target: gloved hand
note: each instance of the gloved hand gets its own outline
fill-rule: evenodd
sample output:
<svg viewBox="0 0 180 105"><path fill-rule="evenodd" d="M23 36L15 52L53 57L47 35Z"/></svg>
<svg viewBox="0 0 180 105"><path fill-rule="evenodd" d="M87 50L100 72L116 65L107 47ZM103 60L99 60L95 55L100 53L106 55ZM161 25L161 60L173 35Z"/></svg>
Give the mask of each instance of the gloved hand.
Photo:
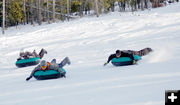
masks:
<svg viewBox="0 0 180 105"><path fill-rule="evenodd" d="M103 64L105 65L103 66L105 66L109 63L107 62Z"/></svg>
<svg viewBox="0 0 180 105"><path fill-rule="evenodd" d="M26 78L26 81L30 80L32 77L31 75L30 77Z"/></svg>
<svg viewBox="0 0 180 105"><path fill-rule="evenodd" d="M65 74L64 76L63 74L62 77L66 78Z"/></svg>
<svg viewBox="0 0 180 105"><path fill-rule="evenodd" d="M136 61L134 60L133 59L132 64L136 64Z"/></svg>

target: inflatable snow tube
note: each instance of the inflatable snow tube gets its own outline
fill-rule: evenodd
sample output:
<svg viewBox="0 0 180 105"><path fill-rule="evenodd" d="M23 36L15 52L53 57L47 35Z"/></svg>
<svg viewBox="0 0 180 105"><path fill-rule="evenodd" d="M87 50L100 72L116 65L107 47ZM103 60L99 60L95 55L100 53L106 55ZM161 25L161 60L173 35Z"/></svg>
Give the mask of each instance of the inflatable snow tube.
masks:
<svg viewBox="0 0 180 105"><path fill-rule="evenodd" d="M62 73L61 73L55 70L44 70L46 71L41 70L35 71L34 76L33 74L34 78L36 78L38 80L45 80L50 79L54 79L58 78L63 77L64 74L65 76L66 71L62 68L60 69L64 72Z"/></svg>
<svg viewBox="0 0 180 105"><path fill-rule="evenodd" d="M19 67L24 67L33 65L37 65L40 61L40 58L36 57L35 58L23 59L17 60L16 62L16 66Z"/></svg>
<svg viewBox="0 0 180 105"><path fill-rule="evenodd" d="M118 58L113 58L111 62L114 66L119 66L132 65L132 61L130 57L122 57ZM133 55L135 60L137 61L141 59L141 57L137 55Z"/></svg>

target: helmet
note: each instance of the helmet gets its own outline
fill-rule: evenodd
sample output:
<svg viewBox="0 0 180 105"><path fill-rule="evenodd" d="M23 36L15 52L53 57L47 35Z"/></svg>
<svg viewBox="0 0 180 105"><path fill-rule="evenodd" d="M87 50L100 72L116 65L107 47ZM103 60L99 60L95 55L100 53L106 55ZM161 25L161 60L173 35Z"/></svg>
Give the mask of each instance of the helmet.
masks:
<svg viewBox="0 0 180 105"><path fill-rule="evenodd" d="M42 60L40 64L42 70L45 70L47 67L47 62L44 60Z"/></svg>

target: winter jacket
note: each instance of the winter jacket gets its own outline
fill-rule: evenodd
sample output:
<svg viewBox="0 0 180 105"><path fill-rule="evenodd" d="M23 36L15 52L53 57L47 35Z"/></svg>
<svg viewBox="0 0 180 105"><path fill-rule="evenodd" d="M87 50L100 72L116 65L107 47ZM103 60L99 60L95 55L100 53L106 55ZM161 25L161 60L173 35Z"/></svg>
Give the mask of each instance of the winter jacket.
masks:
<svg viewBox="0 0 180 105"><path fill-rule="evenodd" d="M50 64L47 68L50 70L55 70L61 73L63 72L61 69L58 64L54 63L48 63ZM41 66L39 65L36 67L35 67L30 76L33 76L34 72L40 70L41 70Z"/></svg>
<svg viewBox="0 0 180 105"><path fill-rule="evenodd" d="M130 57L133 61L134 59L133 54L131 54L121 51L121 56L119 57ZM111 54L109 57L107 62L109 63L113 58L116 58L116 54Z"/></svg>
<svg viewBox="0 0 180 105"><path fill-rule="evenodd" d="M40 57L34 52L33 53L26 51L28 52L26 52L22 54L19 55L21 56L17 59L27 59L36 57Z"/></svg>

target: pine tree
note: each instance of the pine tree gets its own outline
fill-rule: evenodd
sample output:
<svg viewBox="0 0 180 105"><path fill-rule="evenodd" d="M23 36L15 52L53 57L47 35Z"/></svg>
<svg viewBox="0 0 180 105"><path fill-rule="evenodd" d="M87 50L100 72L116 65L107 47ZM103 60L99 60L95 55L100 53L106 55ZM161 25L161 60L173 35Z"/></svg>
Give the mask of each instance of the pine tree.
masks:
<svg viewBox="0 0 180 105"><path fill-rule="evenodd" d="M10 24L11 25L17 25L23 21L23 10L20 5L20 2L16 1L12 2L11 1L11 5L10 8L8 12L9 12L8 17Z"/></svg>

